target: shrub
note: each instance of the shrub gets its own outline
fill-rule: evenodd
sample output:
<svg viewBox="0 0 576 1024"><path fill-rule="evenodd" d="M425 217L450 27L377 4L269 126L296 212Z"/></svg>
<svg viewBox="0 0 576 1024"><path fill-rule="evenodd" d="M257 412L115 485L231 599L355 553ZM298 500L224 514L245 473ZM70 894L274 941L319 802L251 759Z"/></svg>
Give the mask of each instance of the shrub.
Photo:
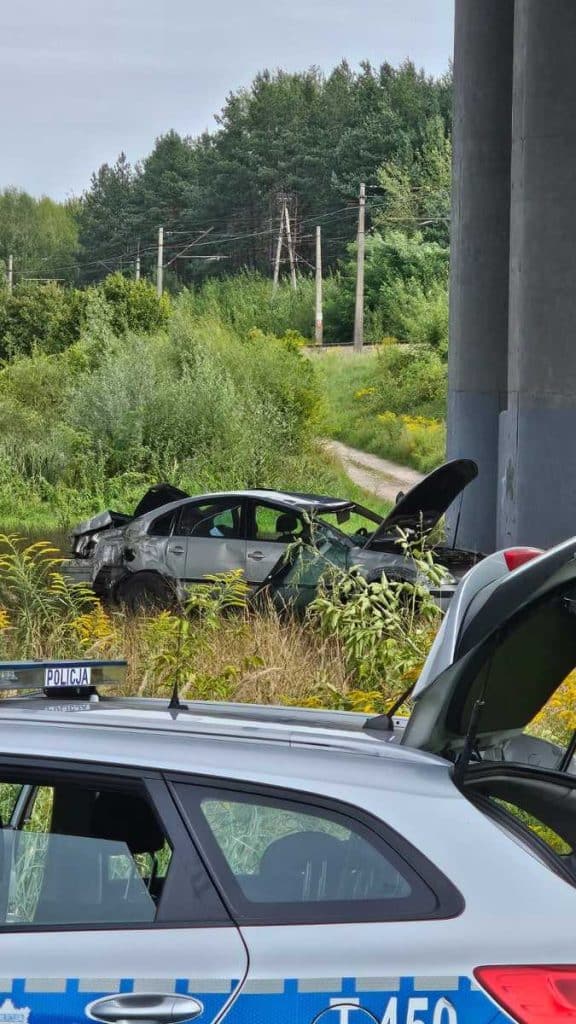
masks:
<svg viewBox="0 0 576 1024"><path fill-rule="evenodd" d="M324 636L340 646L352 681L352 696L335 695L337 705L368 712L380 713L407 690L418 677L442 615L430 595L428 585L438 586L445 577L444 569L436 565L425 538L415 539L403 533L400 539L405 556L411 560L417 575L414 582L396 580L383 574L380 580L370 582L357 572L346 573L332 567L327 569L322 589L310 607L308 615ZM323 691L322 702L329 700L329 693Z"/></svg>
<svg viewBox="0 0 576 1024"><path fill-rule="evenodd" d="M0 516L13 524L27 504L34 519L41 509L51 509L60 524L85 515L111 503L129 508L148 484L167 478L191 491L253 486L305 485L312 424L320 411L321 391L313 363L302 352L302 338L293 331L280 338L253 329L242 339L221 320L195 317L193 296L185 295L176 302L168 331L149 335L128 332L120 338L114 335L104 295L93 290L88 296L86 336L63 352L51 355L38 353L11 361L0 374Z"/></svg>
<svg viewBox="0 0 576 1024"><path fill-rule="evenodd" d="M36 350L47 353L60 352L77 340L80 336L85 298L84 293L74 289L64 289L54 283L41 284L29 282L16 285L12 294L3 292L0 307L0 358L7 359L19 354L30 354Z"/></svg>
<svg viewBox="0 0 576 1024"><path fill-rule="evenodd" d="M283 336L289 331L294 331L308 340L314 335L314 282L308 278L300 278L296 292L287 282L281 282L277 290L273 292L271 280L256 273L244 272L230 277L209 279L190 295L195 318L218 318L243 338L256 328L267 335Z"/></svg>
<svg viewBox="0 0 576 1024"><path fill-rule="evenodd" d="M121 335L129 331L137 333L150 334L167 326L170 312L170 301L167 295L158 296L155 286L147 280L141 279L137 281L126 277L118 272L107 277L98 288L109 307L110 325L115 334Z"/></svg>
<svg viewBox="0 0 576 1024"><path fill-rule="evenodd" d="M378 413L391 411L400 414L427 415L435 417L443 417L445 413L447 390L447 376L445 364L437 352L427 346L412 347L388 345L379 349L372 379L374 391L369 403L371 411Z"/></svg>

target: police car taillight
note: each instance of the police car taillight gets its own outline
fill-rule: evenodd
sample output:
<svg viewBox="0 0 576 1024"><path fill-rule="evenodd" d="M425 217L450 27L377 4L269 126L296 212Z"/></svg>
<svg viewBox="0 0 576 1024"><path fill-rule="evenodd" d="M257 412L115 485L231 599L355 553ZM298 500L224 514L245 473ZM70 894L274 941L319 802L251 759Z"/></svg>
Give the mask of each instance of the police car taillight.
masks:
<svg viewBox="0 0 576 1024"><path fill-rule="evenodd" d="M477 981L508 1014L519 1024L558 1024L576 1021L576 966L491 966L478 968L474 972Z"/></svg>
<svg viewBox="0 0 576 1024"><path fill-rule="evenodd" d="M509 571L513 571L528 562L542 554L544 550L530 547L518 547L504 551L504 557Z"/></svg>

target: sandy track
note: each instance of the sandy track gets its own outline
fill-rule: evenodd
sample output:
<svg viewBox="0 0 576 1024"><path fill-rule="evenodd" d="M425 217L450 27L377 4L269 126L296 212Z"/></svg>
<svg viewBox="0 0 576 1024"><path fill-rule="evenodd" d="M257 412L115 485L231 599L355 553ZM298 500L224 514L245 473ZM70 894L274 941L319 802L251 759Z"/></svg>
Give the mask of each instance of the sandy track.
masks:
<svg viewBox="0 0 576 1024"><path fill-rule="evenodd" d="M326 440L322 445L339 460L347 474L354 483L383 500L394 502L399 491L407 491L423 479L423 474L409 467L401 466L379 457L350 447L338 441Z"/></svg>

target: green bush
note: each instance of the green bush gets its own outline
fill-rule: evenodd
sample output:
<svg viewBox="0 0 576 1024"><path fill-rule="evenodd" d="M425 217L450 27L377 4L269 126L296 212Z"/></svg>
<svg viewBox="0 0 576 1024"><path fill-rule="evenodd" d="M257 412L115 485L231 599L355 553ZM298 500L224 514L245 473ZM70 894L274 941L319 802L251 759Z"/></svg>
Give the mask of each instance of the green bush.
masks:
<svg viewBox="0 0 576 1024"><path fill-rule="evenodd" d="M167 326L170 312L170 301L167 295L158 297L155 285L143 279L137 281L126 277L118 272L107 277L100 286L99 289L109 307L111 328L118 336L129 331L140 333L150 334Z"/></svg>
<svg viewBox="0 0 576 1024"><path fill-rule="evenodd" d="M24 282L16 286L12 294L0 289L0 359L8 359L16 355L28 354L37 350L48 353L60 352L80 338L85 294L75 289L63 289L55 283L40 284L32 282Z"/></svg>
<svg viewBox="0 0 576 1024"><path fill-rule="evenodd" d="M447 385L447 366L437 350L427 345L399 345L389 338L386 344L360 356L326 354L319 362L327 396L327 411L321 428L325 435L339 439L357 448L427 472L442 462L445 455L445 416Z"/></svg>
<svg viewBox="0 0 576 1024"><path fill-rule="evenodd" d="M42 352L13 360L0 373L0 524L15 523L25 504L34 521L43 508L60 522L68 522L106 505L131 508L147 484L167 478L191 491L250 486L309 486L313 476L312 426L320 413L321 391L313 363L302 353L300 339L292 333L282 339L253 330L242 339L227 325L216 319L195 317L193 296L185 294L177 300L168 330L151 334L129 332L118 338L112 331L107 312L99 298L90 297L88 335L64 352L48 355Z"/></svg>
<svg viewBox="0 0 576 1024"><path fill-rule="evenodd" d="M447 342L447 305L448 249L438 243L425 241L420 234L407 235L400 231L390 231L383 234L374 231L366 240L365 272L365 339L377 343L384 335L392 335L403 341L431 343L442 350ZM352 339L355 302L356 270L356 246L350 246L350 258L344 262L338 275L330 282L325 299L324 321L327 335L334 340L345 342Z"/></svg>
<svg viewBox="0 0 576 1024"><path fill-rule="evenodd" d="M309 278L299 278L297 291L293 290L289 283L282 281L274 293L271 280L256 273L244 272L230 277L210 279L190 294L195 316L200 319L204 317L217 318L230 327L241 337L245 337L255 328L269 335L282 336L289 331L295 331L306 339L311 339L314 334L314 282Z"/></svg>
<svg viewBox="0 0 576 1024"><path fill-rule="evenodd" d="M416 346L387 345L379 348L370 383L373 391L368 398L368 408L375 414L387 412L443 418L445 414L447 391L447 376L445 363L435 350L426 345Z"/></svg>

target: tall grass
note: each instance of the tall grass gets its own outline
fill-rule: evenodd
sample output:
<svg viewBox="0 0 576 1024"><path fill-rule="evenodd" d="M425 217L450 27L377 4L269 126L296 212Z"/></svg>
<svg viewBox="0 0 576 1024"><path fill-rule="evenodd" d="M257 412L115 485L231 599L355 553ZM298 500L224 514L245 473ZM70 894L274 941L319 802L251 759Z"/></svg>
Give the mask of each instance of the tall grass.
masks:
<svg viewBox="0 0 576 1024"><path fill-rule="evenodd" d="M331 352L316 360L324 385L327 397L323 427L325 434L363 450L427 472L441 463L445 455L445 419L447 380L446 365L438 353L427 345L401 346L391 340L365 355L353 357Z"/></svg>
<svg viewBox="0 0 576 1024"><path fill-rule="evenodd" d="M278 336L284 336L288 332L295 332L307 339L314 337L314 283L311 278L301 277L296 291L283 281L274 292L271 280L253 272L245 272L234 276L208 280L196 290L190 293L190 304L196 318L219 319L243 338L255 329Z"/></svg>

